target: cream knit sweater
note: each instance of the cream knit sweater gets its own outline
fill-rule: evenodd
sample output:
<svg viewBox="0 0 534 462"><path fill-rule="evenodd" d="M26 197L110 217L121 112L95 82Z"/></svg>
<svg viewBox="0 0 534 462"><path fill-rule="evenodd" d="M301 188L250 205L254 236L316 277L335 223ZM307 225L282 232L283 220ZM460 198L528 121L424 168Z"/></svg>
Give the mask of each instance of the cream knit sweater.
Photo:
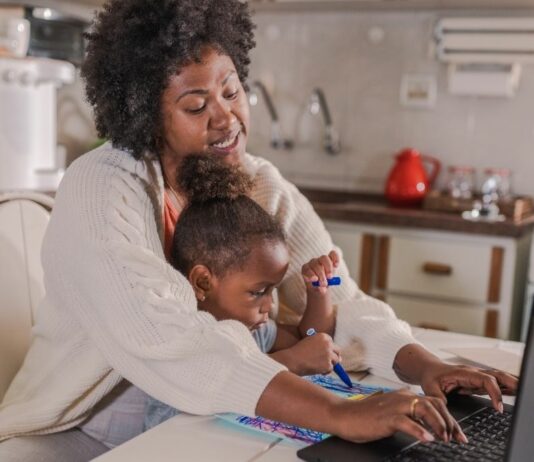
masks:
<svg viewBox="0 0 534 462"><path fill-rule="evenodd" d="M194 294L186 279L165 262L162 247L162 214L163 180L158 160L137 160L107 144L73 162L60 186L42 250L46 295L38 310L31 346L23 364L7 392L0 407L0 440L22 434L45 434L68 429L80 423L96 403L123 378L160 400L189 413L208 414L226 411L253 415L259 397L271 379L286 368L260 352L246 327L233 320L218 322L207 312L197 311ZM280 291L288 305L301 312L305 304L305 290L300 273L301 264L332 249L332 242L321 221L308 201L267 160L247 155L243 166L257 181L252 197L269 212L280 218L288 237L291 263ZM344 283L331 294L338 307L336 342L343 347L356 338L365 346L365 362L377 374L391 376L394 356L403 345L414 342L408 326L395 318L393 311L385 304L362 293L348 276L346 266L341 264L339 271Z"/></svg>

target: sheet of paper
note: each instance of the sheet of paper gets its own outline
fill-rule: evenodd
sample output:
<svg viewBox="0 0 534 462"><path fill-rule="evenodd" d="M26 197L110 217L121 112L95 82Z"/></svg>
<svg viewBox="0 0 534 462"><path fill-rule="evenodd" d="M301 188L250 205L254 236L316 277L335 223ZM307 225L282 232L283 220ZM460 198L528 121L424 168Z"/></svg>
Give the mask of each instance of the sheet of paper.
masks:
<svg viewBox="0 0 534 462"><path fill-rule="evenodd" d="M502 370L504 371L518 376L520 372L521 362L521 357L519 354L495 348L472 347L468 348L462 348L447 348L443 350L459 357L479 364L486 367Z"/></svg>
<svg viewBox="0 0 534 462"><path fill-rule="evenodd" d="M270 433L285 439L295 440L307 443L315 443L320 441L329 436L328 434L263 418L258 416L254 417L245 416L236 414L227 413L216 415L221 419L248 429ZM337 379L330 376L316 375L303 377L315 384L320 386L339 396L351 399L362 399L379 390L390 391L381 387L369 386L360 384L353 382L353 388L347 387L344 383Z"/></svg>

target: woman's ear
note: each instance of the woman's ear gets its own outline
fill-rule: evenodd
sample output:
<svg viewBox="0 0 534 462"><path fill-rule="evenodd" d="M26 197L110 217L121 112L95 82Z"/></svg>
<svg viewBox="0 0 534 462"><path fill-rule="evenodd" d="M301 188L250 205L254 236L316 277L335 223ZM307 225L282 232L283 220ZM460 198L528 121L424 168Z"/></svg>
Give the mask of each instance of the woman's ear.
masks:
<svg viewBox="0 0 534 462"><path fill-rule="evenodd" d="M212 283L213 275L209 269L205 266L200 264L194 266L189 273L188 279L194 290L196 297L199 302L204 302L208 296L213 284Z"/></svg>

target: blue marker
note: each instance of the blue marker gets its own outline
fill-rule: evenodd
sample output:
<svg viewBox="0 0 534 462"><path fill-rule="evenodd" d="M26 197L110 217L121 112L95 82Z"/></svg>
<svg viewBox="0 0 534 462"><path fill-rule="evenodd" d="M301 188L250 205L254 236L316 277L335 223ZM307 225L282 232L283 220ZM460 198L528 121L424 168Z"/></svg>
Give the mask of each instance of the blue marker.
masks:
<svg viewBox="0 0 534 462"><path fill-rule="evenodd" d="M335 364L333 369L334 371L338 376L348 387L352 388L353 386L352 382L351 382L350 378L340 363L336 363L338 364ZM307 336L312 336L316 334L316 332L314 328L309 328L306 333Z"/></svg>
<svg viewBox="0 0 534 462"><path fill-rule="evenodd" d="M328 286L336 286L341 284L341 278L336 276L337 277L328 278L327 281ZM312 286L317 287L321 286L319 281L314 281L313 283L312 281Z"/></svg>

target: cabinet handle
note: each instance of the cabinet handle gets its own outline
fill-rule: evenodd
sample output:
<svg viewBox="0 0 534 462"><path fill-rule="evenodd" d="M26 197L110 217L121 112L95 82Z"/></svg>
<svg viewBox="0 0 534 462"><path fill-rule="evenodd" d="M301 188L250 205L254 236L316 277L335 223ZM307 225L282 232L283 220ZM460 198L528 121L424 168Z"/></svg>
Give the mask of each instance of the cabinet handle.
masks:
<svg viewBox="0 0 534 462"><path fill-rule="evenodd" d="M422 267L423 272L428 274L448 276L452 274L452 268L450 265L432 262L425 262Z"/></svg>

